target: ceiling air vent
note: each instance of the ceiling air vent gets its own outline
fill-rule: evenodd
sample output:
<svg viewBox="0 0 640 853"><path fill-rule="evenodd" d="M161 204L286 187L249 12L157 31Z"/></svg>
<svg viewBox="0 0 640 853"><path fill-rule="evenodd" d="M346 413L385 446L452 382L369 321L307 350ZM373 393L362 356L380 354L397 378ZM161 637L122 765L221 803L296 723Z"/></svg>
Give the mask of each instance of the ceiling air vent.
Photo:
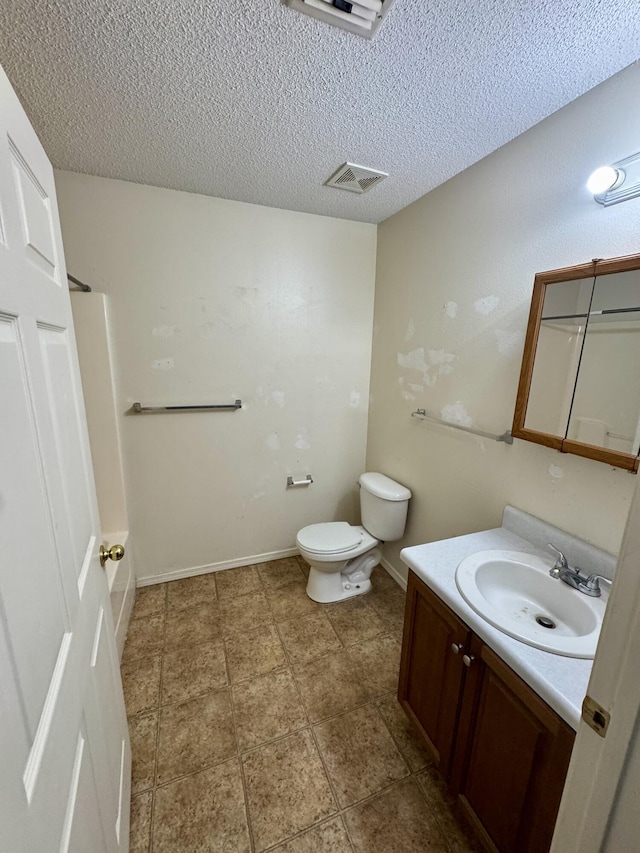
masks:
<svg viewBox="0 0 640 853"><path fill-rule="evenodd" d="M334 187L361 194L369 190L389 175L383 172L347 162L340 167L325 183L326 186Z"/></svg>
<svg viewBox="0 0 640 853"><path fill-rule="evenodd" d="M374 37L385 17L395 0L283 0L286 4L292 8L332 25L369 39Z"/></svg>

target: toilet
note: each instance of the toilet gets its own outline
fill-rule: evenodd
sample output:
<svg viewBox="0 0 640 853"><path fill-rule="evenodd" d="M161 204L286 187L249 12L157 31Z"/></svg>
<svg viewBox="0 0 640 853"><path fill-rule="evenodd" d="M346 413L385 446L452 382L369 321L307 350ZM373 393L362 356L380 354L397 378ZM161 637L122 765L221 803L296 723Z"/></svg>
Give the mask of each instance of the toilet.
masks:
<svg viewBox="0 0 640 853"><path fill-rule="evenodd" d="M374 567L379 564L382 555L377 546L382 542L398 540L404 533L410 490L381 473L367 472L359 477L361 516L362 525L353 526L345 522L316 523L303 528L297 533L296 543L301 555L311 568L306 592L312 600L321 603L335 602L368 592L371 588L370 576Z"/></svg>

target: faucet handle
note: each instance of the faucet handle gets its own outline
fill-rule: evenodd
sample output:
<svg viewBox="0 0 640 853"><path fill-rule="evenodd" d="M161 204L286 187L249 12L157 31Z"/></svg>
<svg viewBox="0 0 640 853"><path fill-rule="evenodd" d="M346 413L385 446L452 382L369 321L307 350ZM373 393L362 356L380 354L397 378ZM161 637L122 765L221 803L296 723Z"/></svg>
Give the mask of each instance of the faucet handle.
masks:
<svg viewBox="0 0 640 853"><path fill-rule="evenodd" d="M551 576L557 578L560 574L560 569L570 568L568 562L563 552L551 543L547 543L547 547L548 547L557 553L556 563L550 571Z"/></svg>
<svg viewBox="0 0 640 853"><path fill-rule="evenodd" d="M558 556L556 558L556 563L553 569L569 569L569 564L565 556L559 548L556 548L556 546L551 544L551 542L547 542L547 548L551 548L552 551L555 551Z"/></svg>
<svg viewBox="0 0 640 853"><path fill-rule="evenodd" d="M584 589L583 591L590 595L597 597L601 595L600 581L604 581L611 586L612 582L609 578L597 573L592 573L587 578L584 584Z"/></svg>

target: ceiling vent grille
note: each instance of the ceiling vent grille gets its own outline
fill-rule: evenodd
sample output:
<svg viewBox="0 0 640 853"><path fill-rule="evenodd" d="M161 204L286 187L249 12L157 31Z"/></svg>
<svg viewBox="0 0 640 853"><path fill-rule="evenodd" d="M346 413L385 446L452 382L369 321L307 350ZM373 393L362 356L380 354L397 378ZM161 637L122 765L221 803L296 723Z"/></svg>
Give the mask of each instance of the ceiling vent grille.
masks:
<svg viewBox="0 0 640 853"><path fill-rule="evenodd" d="M347 162L340 167L325 183L326 186L334 187L361 194L369 190L389 175L383 172Z"/></svg>
<svg viewBox="0 0 640 853"><path fill-rule="evenodd" d="M373 39L395 0L284 0L285 4L292 8L332 25L368 39Z"/></svg>

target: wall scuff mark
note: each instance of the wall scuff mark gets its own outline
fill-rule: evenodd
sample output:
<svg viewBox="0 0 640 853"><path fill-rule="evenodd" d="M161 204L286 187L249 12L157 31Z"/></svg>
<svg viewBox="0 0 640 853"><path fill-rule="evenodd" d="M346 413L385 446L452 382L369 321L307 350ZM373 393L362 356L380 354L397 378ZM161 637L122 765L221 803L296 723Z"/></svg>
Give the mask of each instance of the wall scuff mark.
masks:
<svg viewBox="0 0 640 853"><path fill-rule="evenodd" d="M414 323L413 318L410 318L408 323L407 330L405 334L405 341L408 342L414 337L416 330L415 324Z"/></svg>
<svg viewBox="0 0 640 853"><path fill-rule="evenodd" d="M461 401L455 401L457 402L445 405L441 410L441 418L447 421L469 427L473 425L473 420L467 412L465 407Z"/></svg>
<svg viewBox="0 0 640 853"><path fill-rule="evenodd" d="M500 301L499 297L493 295L480 298L474 301L474 307L477 313L484 315L488 315L496 308Z"/></svg>

